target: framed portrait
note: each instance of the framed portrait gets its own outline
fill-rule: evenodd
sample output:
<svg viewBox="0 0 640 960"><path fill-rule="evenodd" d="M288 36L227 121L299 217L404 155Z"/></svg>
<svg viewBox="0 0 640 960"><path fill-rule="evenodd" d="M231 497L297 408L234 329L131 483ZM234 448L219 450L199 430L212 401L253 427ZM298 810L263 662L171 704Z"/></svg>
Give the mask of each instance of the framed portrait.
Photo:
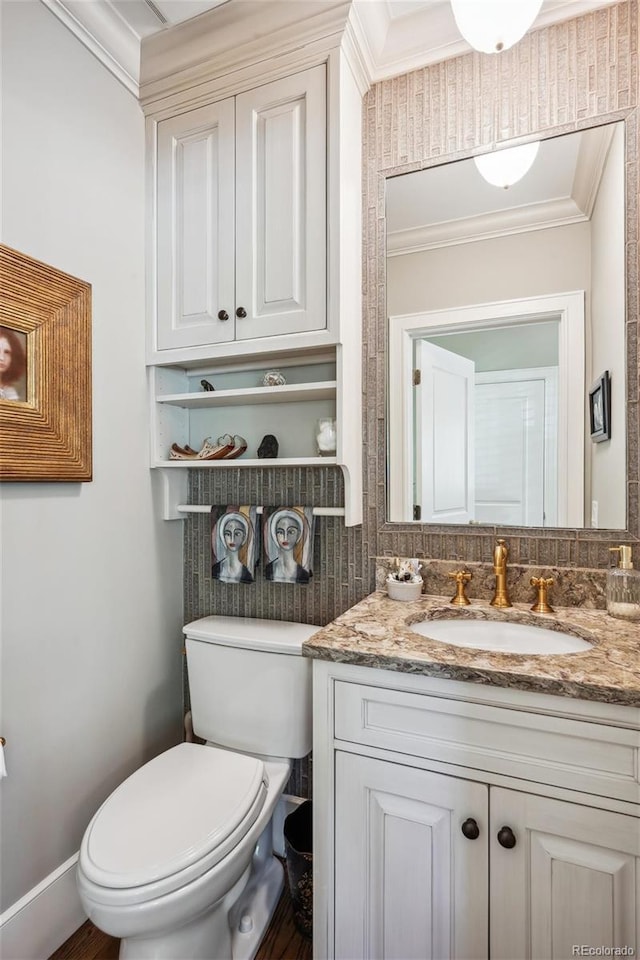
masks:
<svg viewBox="0 0 640 960"><path fill-rule="evenodd" d="M90 481L92 477L91 332L91 288L89 284L8 247L0 244L0 481Z"/></svg>
<svg viewBox="0 0 640 960"><path fill-rule="evenodd" d="M590 435L593 442L599 442L611 439L611 382L609 372L605 372L594 382L589 391L589 401Z"/></svg>

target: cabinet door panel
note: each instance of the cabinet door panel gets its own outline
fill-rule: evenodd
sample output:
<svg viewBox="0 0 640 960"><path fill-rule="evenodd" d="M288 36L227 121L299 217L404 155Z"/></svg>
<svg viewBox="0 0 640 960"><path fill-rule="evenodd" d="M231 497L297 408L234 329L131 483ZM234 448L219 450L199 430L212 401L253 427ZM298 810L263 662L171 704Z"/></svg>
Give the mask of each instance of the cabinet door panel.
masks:
<svg viewBox="0 0 640 960"><path fill-rule="evenodd" d="M158 349L165 349L228 341L234 339L234 100L226 100L161 122L158 126L157 287L158 319ZM225 310L230 318L225 322L218 318L219 310Z"/></svg>
<svg viewBox="0 0 640 960"><path fill-rule="evenodd" d="M236 97L237 156L236 245L236 305L245 309L248 315L236 322L236 339L258 338L321 329L326 326L326 122L325 67L320 66L294 76L270 83Z"/></svg>
<svg viewBox="0 0 640 960"><path fill-rule="evenodd" d="M640 820L632 817L492 787L490 795L491 821L491 960L522 958L536 960L567 960L575 955L574 946L637 948L637 928L640 892L638 885L640 866ZM505 825L510 826L516 838L516 846L506 850L496 840L498 832Z"/></svg>
<svg viewBox="0 0 640 960"><path fill-rule="evenodd" d="M486 960L488 940L487 917L487 786L373 759L340 752L336 753L335 956L347 960L443 960L447 958L476 958ZM474 817L481 828L478 840L464 839L460 827L467 817Z"/></svg>

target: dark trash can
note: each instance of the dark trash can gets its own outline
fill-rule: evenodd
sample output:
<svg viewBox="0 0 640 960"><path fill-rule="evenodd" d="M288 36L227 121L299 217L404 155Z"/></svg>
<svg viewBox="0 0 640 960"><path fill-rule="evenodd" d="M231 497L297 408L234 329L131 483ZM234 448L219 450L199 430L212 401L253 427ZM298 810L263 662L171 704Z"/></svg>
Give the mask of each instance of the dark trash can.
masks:
<svg viewBox="0 0 640 960"><path fill-rule="evenodd" d="M313 866L312 843L312 801L306 800L285 818L283 830L285 842L285 849L289 887L293 904L295 924L300 933L311 940L312 936Z"/></svg>

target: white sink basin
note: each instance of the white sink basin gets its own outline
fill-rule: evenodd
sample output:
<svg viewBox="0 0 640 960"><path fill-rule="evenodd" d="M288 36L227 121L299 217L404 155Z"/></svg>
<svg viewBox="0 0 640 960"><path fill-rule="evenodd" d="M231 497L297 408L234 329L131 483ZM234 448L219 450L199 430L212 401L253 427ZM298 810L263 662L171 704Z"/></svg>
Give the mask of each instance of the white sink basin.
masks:
<svg viewBox="0 0 640 960"><path fill-rule="evenodd" d="M524 623L490 620L466 619L438 619L418 622L410 625L411 630L434 640L463 647L515 654L565 654L586 651L593 645L583 638Z"/></svg>

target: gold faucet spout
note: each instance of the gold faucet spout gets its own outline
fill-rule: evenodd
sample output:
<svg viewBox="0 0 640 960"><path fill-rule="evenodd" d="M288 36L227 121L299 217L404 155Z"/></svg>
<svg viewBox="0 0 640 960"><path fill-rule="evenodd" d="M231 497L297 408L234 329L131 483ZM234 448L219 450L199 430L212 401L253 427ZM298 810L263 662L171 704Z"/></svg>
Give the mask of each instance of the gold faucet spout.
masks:
<svg viewBox="0 0 640 960"><path fill-rule="evenodd" d="M507 563L509 551L504 539L498 539L494 548L493 561L493 566L496 577L495 591L493 598L490 602L492 606L504 608L511 607L511 604L507 588Z"/></svg>

